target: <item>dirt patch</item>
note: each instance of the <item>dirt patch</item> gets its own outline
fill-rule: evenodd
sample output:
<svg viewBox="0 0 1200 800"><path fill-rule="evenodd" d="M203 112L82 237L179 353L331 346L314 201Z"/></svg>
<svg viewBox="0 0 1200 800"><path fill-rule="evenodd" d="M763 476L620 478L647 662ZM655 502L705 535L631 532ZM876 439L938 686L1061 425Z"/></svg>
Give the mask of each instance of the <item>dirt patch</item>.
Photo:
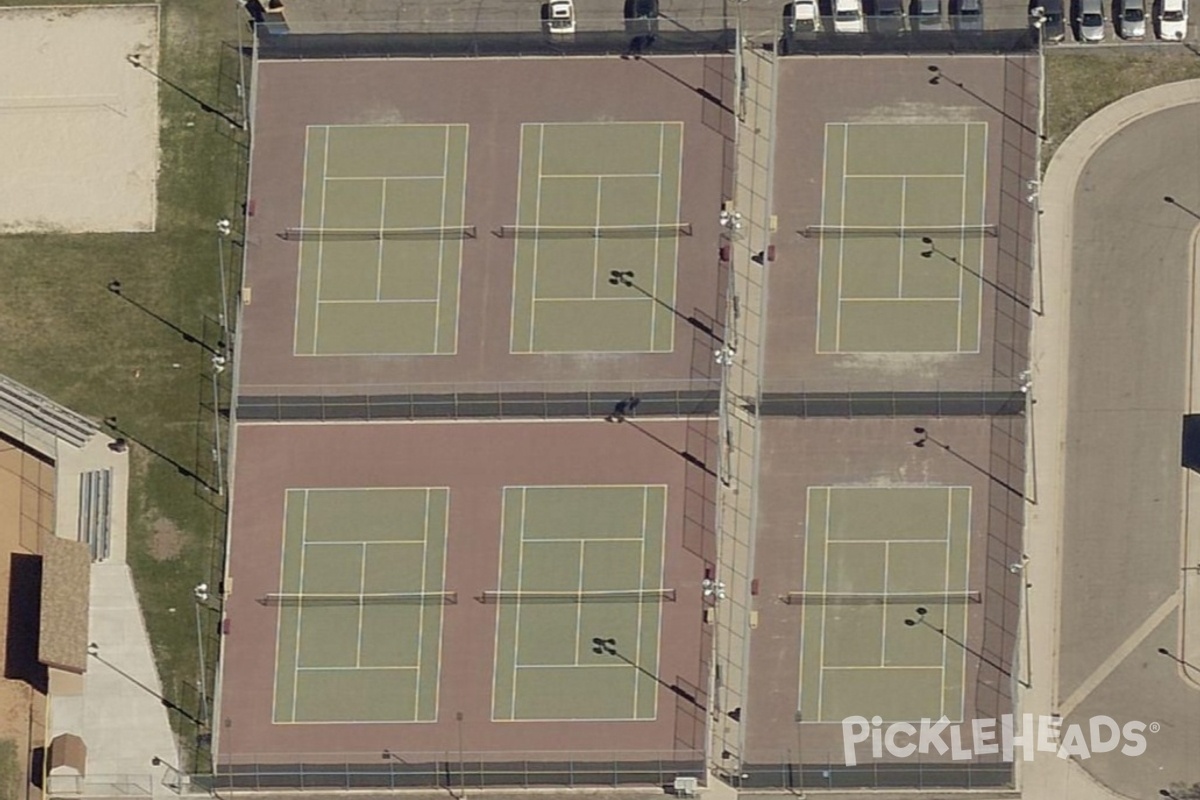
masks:
<svg viewBox="0 0 1200 800"><path fill-rule="evenodd" d="M164 517L160 517L152 524L149 548L149 554L154 560L159 562L175 560L181 555L185 540L183 532L170 520Z"/></svg>
<svg viewBox="0 0 1200 800"><path fill-rule="evenodd" d="M157 62L158 7L147 5L77 9L39 8L0 8L0 137L7 143L0 155L0 169L13 188L0 199L0 232L149 231L154 230L158 164L157 131L158 82L151 71Z"/></svg>

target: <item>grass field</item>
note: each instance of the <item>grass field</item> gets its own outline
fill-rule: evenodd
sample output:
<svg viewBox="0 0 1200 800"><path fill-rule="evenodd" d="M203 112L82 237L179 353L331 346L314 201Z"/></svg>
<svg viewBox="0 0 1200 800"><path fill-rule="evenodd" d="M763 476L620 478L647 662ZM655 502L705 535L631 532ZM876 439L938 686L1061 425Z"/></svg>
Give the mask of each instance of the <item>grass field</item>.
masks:
<svg viewBox="0 0 1200 800"><path fill-rule="evenodd" d="M1116 49L1105 50L1092 54L1056 53L1048 48L1046 57L1047 131L1049 139L1043 150L1043 163L1047 165L1055 150L1082 121L1105 106L1123 97L1154 86L1187 79L1200 78L1200 56L1181 45L1180 49L1151 53L1126 53Z"/></svg>
<svg viewBox="0 0 1200 800"><path fill-rule="evenodd" d="M120 427L145 446L133 447L128 554L167 698L195 715L198 664L191 592L196 583L219 581L224 524L223 499L202 489L180 467L212 480L213 415L209 356L201 345L186 340L171 324L212 347L220 337L217 321L220 305L216 220L229 216L240 231L240 204L244 183L245 134L180 91L160 83L160 160L158 231L152 234L0 236L0 371L95 419L116 415ZM162 0L159 74L225 115L240 117L238 33L249 43L242 11L230 0ZM106 291L111 279L120 279L124 293L167 322L159 321ZM198 731L177 713L172 720L188 753ZM0 6L50 4L20 0L0 0ZM233 247L225 262L240 263L240 252ZM238 285L230 267L230 286Z"/></svg>

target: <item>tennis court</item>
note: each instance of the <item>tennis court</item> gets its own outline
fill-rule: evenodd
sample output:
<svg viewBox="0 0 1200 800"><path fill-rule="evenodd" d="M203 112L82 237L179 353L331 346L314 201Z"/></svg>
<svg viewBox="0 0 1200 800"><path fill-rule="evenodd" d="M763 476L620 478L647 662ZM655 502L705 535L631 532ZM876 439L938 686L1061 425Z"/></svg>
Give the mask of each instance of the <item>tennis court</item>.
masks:
<svg viewBox="0 0 1200 800"><path fill-rule="evenodd" d="M456 353L460 276L464 243L474 236L474 228L464 222L468 129L467 125L311 125L307 128L300 226L282 231L282 238L299 242L299 273L293 353L306 356L389 355L439 355Z"/></svg>
<svg viewBox="0 0 1200 800"><path fill-rule="evenodd" d="M851 715L882 716L885 722L947 717L954 721L963 719L968 605L981 599L967 587L972 489L966 486L926 487L905 486L881 487L813 486L808 491L803 591L792 592L781 599L801 607L800 718L807 722L837 722Z"/></svg>
<svg viewBox="0 0 1200 800"><path fill-rule="evenodd" d="M987 124L982 122L935 124L828 123L825 127L821 220L801 233L820 240L817 353L972 353L980 351L983 261L986 238L996 234L985 218Z"/></svg>
<svg viewBox="0 0 1200 800"><path fill-rule="evenodd" d="M615 122L569 124L525 123L521 129L517 220L501 228L501 235L515 239L514 280L510 349L511 353L672 352L679 237L690 233L690 225L680 219L683 136L682 122Z"/></svg>
<svg viewBox="0 0 1200 800"><path fill-rule="evenodd" d="M444 590L449 492L446 488L375 489L295 489L287 490L280 590L259 600L265 605L278 605L278 618L273 717L274 723L357 722L434 722L437 718L443 611L456 597Z"/></svg>
<svg viewBox="0 0 1200 800"><path fill-rule="evenodd" d="M663 586L667 487L654 485L606 486L506 486L503 497L503 523L498 590L485 593L483 600L498 603L493 691L493 721L572 720L655 720L662 603L674 601L674 591Z"/></svg>

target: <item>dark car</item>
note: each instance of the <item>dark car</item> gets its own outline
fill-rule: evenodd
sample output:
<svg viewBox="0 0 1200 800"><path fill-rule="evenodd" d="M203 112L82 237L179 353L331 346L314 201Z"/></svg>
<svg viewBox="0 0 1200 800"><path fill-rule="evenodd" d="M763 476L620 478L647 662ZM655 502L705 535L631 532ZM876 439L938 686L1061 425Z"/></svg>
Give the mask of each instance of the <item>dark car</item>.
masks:
<svg viewBox="0 0 1200 800"><path fill-rule="evenodd" d="M874 0L869 6L868 27L872 32L884 34L893 34L903 32L905 23L904 5L903 0Z"/></svg>
<svg viewBox="0 0 1200 800"><path fill-rule="evenodd" d="M1065 38L1065 25L1064 8L1062 0L1034 0L1031 9L1031 16L1035 26L1040 26L1040 34L1042 41L1051 43L1060 42Z"/></svg>

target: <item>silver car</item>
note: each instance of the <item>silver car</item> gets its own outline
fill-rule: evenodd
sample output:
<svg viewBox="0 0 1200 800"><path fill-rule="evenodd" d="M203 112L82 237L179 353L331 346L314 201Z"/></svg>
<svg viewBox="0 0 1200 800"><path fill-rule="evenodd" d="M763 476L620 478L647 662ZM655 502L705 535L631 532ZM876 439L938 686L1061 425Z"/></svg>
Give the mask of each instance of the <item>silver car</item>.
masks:
<svg viewBox="0 0 1200 800"><path fill-rule="evenodd" d="M1104 17L1102 0L1082 0L1080 4L1080 15L1077 19L1079 41L1093 43L1104 41Z"/></svg>
<svg viewBox="0 0 1200 800"><path fill-rule="evenodd" d="M1118 32L1122 38L1127 39L1139 40L1144 38L1146 34L1146 19L1145 0L1118 0L1117 11Z"/></svg>

